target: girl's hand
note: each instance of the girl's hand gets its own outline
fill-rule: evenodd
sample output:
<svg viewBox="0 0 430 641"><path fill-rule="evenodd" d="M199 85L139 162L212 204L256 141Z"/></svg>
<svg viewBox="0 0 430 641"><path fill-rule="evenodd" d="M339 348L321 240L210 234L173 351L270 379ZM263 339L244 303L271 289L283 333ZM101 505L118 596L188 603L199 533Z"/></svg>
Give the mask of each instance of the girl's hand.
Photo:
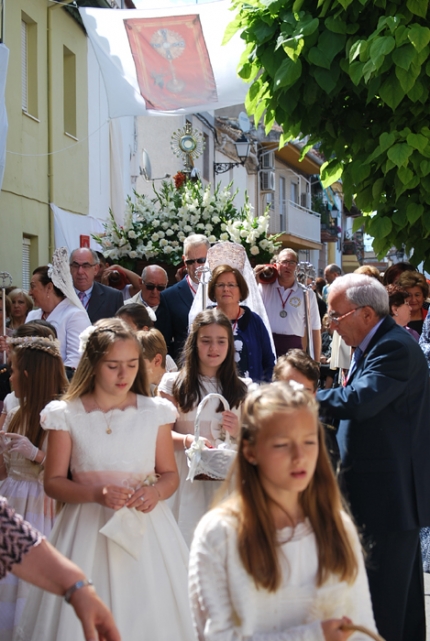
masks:
<svg viewBox="0 0 430 641"><path fill-rule="evenodd" d="M16 452L25 458L34 461L36 457L38 452L38 448L34 445L31 442L27 437L19 434L13 433L8 433L7 437L10 441L9 452Z"/></svg>
<svg viewBox="0 0 430 641"><path fill-rule="evenodd" d="M135 508L139 511L147 513L152 511L160 500L160 495L156 485L152 486L143 486L137 489L133 494L131 498L127 501L126 506L130 508Z"/></svg>
<svg viewBox="0 0 430 641"><path fill-rule="evenodd" d="M352 620L347 617L343 617L340 619L332 619L320 622L323 630L325 641L345 641L353 634L353 630L342 630L342 626L345 625L352 624Z"/></svg>
<svg viewBox="0 0 430 641"><path fill-rule="evenodd" d="M122 508L130 497L130 492L128 489L121 486L110 485L106 485L99 489L96 498L96 502L102 505L111 509L118 510Z"/></svg>
<svg viewBox="0 0 430 641"><path fill-rule="evenodd" d="M189 449L194 441L194 435L192 434L188 434L184 436L183 440L184 450ZM205 447L212 449L214 448L214 445L207 439L203 437L199 437L204 440Z"/></svg>
<svg viewBox="0 0 430 641"><path fill-rule="evenodd" d="M236 438L239 436L240 427L239 423L239 419L237 415L231 411L227 410L222 412L222 427L229 433L231 437Z"/></svg>

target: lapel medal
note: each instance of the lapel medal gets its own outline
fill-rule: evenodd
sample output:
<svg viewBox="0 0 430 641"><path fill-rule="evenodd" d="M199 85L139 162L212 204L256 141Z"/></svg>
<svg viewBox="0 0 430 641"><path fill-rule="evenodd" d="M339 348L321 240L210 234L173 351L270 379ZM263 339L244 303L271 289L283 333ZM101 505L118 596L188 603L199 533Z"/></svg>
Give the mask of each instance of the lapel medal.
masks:
<svg viewBox="0 0 430 641"><path fill-rule="evenodd" d="M281 310L279 314L281 318L285 318L287 316L287 312L283 309L284 310Z"/></svg>

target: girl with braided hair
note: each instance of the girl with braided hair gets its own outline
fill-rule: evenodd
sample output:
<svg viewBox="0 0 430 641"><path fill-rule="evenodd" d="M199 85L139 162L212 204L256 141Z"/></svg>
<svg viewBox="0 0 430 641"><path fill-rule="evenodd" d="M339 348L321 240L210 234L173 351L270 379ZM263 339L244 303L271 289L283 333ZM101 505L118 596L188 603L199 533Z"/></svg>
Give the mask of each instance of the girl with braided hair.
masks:
<svg viewBox="0 0 430 641"><path fill-rule="evenodd" d="M59 401L52 402L42 411L41 424L50 433L45 475L45 488L48 495L65 504L56 521L49 540L58 550L78 565L93 582L99 595L112 611L123 641L189 641L193 635L188 599L186 594L188 551L175 521L165 501L176 489L178 482L171 431L176 415L174 405L163 399L150 397L142 349L135 333L121 319L103 319L81 334L81 359L66 395ZM83 641L84 637L79 623L67 604L35 588L30 594L15 641Z"/></svg>
<svg viewBox="0 0 430 641"><path fill-rule="evenodd" d="M55 501L46 496L43 486L43 472L46 455L47 440L40 423L40 413L47 403L61 396L68 387L58 341L50 337L32 336L7 339L11 349L12 371L10 381L20 404L7 414L4 426L4 431L0 431L0 479L5 479L0 492L8 499L10 505L28 521L45 535L49 535L53 525L55 514ZM0 581L0 641L9 641L20 618L26 599L29 585L10 574Z"/></svg>

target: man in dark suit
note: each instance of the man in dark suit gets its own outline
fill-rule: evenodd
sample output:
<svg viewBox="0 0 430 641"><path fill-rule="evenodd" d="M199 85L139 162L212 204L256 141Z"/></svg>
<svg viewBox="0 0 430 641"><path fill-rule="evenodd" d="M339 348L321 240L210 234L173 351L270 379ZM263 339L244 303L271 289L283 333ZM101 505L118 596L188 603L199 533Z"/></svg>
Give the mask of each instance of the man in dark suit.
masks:
<svg viewBox="0 0 430 641"><path fill-rule="evenodd" d="M184 279L161 293L159 306L156 313L157 319L155 326L164 336L170 356L176 361L180 358L183 346L188 334L188 316L199 282L196 272L197 268L202 267L205 263L208 249L210 245L206 237L200 234L193 234L185 239L183 259L187 274Z"/></svg>
<svg viewBox="0 0 430 641"><path fill-rule="evenodd" d="M99 259L95 251L88 248L80 248L74 250L70 256L70 268L74 287L76 292L87 312L90 319L93 324L98 320L115 316L116 312L123 304L123 296L121 292L113 288L104 285L94 280L99 270Z"/></svg>
<svg viewBox="0 0 430 641"><path fill-rule="evenodd" d="M389 316L388 295L384 287L373 278L356 274L350 274L336 279L330 287L328 300L330 322L347 344L355 349L346 385L335 389L319 391L317 397L321 407L340 420L338 437L342 460L340 482L368 551L367 569L376 624L381 635L388 641L425 641L426 633L422 563L419 539L419 528L430 524L430 427L429 380L426 362L417 342Z"/></svg>

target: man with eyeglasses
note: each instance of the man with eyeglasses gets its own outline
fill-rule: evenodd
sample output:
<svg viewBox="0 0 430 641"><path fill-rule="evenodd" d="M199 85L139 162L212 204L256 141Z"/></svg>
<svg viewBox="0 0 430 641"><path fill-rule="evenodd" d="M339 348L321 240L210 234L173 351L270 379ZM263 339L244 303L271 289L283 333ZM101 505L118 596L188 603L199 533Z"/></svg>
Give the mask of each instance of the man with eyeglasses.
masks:
<svg viewBox="0 0 430 641"><path fill-rule="evenodd" d="M98 320L115 316L116 312L123 304L123 297L120 291L97 282L95 278L99 270L99 259L96 252L89 248L80 248L72 251L70 258L70 269L74 287L76 292L88 314L90 319L93 324Z"/></svg>
<svg viewBox="0 0 430 641"><path fill-rule="evenodd" d="M299 258L293 249L287 248L281 251L276 259L277 279L272 283L268 284L260 282L259 287L269 320L276 350L278 356L283 355L293 348L304 349L307 334L306 329L306 319L304 293L303 289L296 279L296 271ZM321 322L316 297L312 291L309 298L310 304L310 320L314 354L314 360L318 362L320 358L321 346ZM257 276L266 267L261 265L256 267L255 272Z"/></svg>
<svg viewBox="0 0 430 641"><path fill-rule="evenodd" d="M155 323L156 317L155 313L160 303L160 293L167 289L168 279L168 274L163 268L157 265L149 265L143 269L140 281L140 290L136 295L125 301L125 305L136 303L145 305L148 309L151 318Z"/></svg>
<svg viewBox="0 0 430 641"><path fill-rule="evenodd" d="M374 614L378 631L388 641L425 641L426 635L422 562L419 535L420 527L430 526L430 392L427 364L418 344L389 314L388 292L376 279L361 274L349 274L338 278L331 284L328 299L330 325L336 329L347 345L355 349L345 385L334 389L321 390L316 394L321 408L329 410L331 416L340 420L338 438L341 456L340 482L348 501L357 526L361 529L368 554L367 570Z"/></svg>
<svg viewBox="0 0 430 641"><path fill-rule="evenodd" d="M161 293L159 306L157 312L156 328L160 330L165 338L169 353L175 361L180 358L183 346L188 334L188 317L199 283L197 269L204 265L210 244L205 236L200 234L193 234L185 239L182 258L187 272L182 280Z"/></svg>

